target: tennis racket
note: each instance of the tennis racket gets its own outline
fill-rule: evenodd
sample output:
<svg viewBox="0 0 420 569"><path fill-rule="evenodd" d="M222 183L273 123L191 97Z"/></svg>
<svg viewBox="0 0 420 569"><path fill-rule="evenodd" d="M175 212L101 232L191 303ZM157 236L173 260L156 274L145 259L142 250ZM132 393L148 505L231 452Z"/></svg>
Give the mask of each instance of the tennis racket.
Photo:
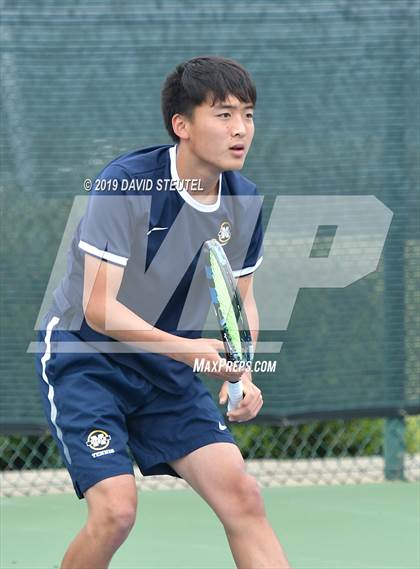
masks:
<svg viewBox="0 0 420 569"><path fill-rule="evenodd" d="M239 362L252 362L254 355L252 340L245 312L239 294L237 293L235 279L230 264L222 247L216 239L205 241L206 254L206 272L208 280L210 296L220 328L222 339L224 343L227 361ZM242 381L228 383L228 411L232 410L239 404L243 397Z"/></svg>

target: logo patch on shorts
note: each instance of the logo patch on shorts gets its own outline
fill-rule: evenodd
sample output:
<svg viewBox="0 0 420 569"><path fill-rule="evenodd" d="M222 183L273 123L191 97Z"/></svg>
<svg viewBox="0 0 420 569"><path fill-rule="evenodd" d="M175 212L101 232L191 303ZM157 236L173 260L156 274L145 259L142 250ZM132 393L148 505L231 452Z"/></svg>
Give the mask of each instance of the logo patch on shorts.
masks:
<svg viewBox="0 0 420 569"><path fill-rule="evenodd" d="M116 451L113 449L107 449L111 441L111 436L106 431L97 429L90 432L88 436L86 441L86 445L93 450L98 452L91 453L93 458L94 458L108 454L112 454Z"/></svg>
<svg viewBox="0 0 420 569"><path fill-rule="evenodd" d="M111 440L111 436L105 431L101 430L94 430L89 433L86 443L91 449L96 450L102 450L106 449L109 445Z"/></svg>

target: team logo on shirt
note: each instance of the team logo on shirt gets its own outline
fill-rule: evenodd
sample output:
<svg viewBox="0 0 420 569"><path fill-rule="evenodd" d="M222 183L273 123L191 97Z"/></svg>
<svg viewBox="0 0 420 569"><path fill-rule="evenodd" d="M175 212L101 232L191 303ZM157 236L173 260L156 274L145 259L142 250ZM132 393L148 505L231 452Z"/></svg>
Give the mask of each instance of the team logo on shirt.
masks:
<svg viewBox="0 0 420 569"><path fill-rule="evenodd" d="M220 229L218 233L218 239L220 243L220 244L224 245L225 244L230 240L231 236L231 229L230 224L227 220L221 224Z"/></svg>
<svg viewBox="0 0 420 569"><path fill-rule="evenodd" d="M105 449L109 446L111 440L111 436L106 432L102 430L94 430L89 433L86 442L87 446L93 450L97 451L101 451Z"/></svg>

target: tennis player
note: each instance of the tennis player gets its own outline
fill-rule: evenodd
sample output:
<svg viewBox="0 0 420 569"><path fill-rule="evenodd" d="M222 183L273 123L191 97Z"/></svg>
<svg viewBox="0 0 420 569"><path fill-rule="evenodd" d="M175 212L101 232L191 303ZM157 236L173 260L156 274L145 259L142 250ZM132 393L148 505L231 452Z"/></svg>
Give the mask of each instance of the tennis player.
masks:
<svg viewBox="0 0 420 569"><path fill-rule="evenodd" d="M222 341L201 337L210 302L201 252L204 241L215 238L223 245L238 281L254 342L258 331L258 314L252 290L253 274L262 261L261 203L254 184L239 174L254 136L253 112L256 101L256 88L247 71L235 61L214 57L198 57L180 65L166 79L162 91L162 116L174 144L141 149L119 157L106 166L94 182L86 211L76 231L70 249L66 274L54 294L53 304L43 320L37 365L44 408L49 425L71 476L77 497L87 499L89 518L64 555L61 569L106 568L134 525L137 507L137 494L132 462L127 446L144 475L167 474L183 478L209 504L223 524L236 565L241 568L288 568L288 562L267 518L257 481L246 473L244 461L224 418L193 368L198 359L211 364L210 376L222 383L218 402L227 403L227 380L244 380L244 399L238 407L227 414L230 421L244 422L255 418L263 404L261 392L252 381L251 374L227 368Z"/></svg>

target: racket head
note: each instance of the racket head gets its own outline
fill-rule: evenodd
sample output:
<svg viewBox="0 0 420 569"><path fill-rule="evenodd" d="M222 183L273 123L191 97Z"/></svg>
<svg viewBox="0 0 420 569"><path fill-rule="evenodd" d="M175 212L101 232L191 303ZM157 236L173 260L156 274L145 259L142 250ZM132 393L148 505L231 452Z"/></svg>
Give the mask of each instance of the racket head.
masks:
<svg viewBox="0 0 420 569"><path fill-rule="evenodd" d="M219 325L226 352L226 360L237 362L252 362L254 355L252 339L247 319L240 296L237 290L236 283L229 261L221 245L216 239L205 241L206 257L206 272L208 280L211 301L214 308Z"/></svg>

